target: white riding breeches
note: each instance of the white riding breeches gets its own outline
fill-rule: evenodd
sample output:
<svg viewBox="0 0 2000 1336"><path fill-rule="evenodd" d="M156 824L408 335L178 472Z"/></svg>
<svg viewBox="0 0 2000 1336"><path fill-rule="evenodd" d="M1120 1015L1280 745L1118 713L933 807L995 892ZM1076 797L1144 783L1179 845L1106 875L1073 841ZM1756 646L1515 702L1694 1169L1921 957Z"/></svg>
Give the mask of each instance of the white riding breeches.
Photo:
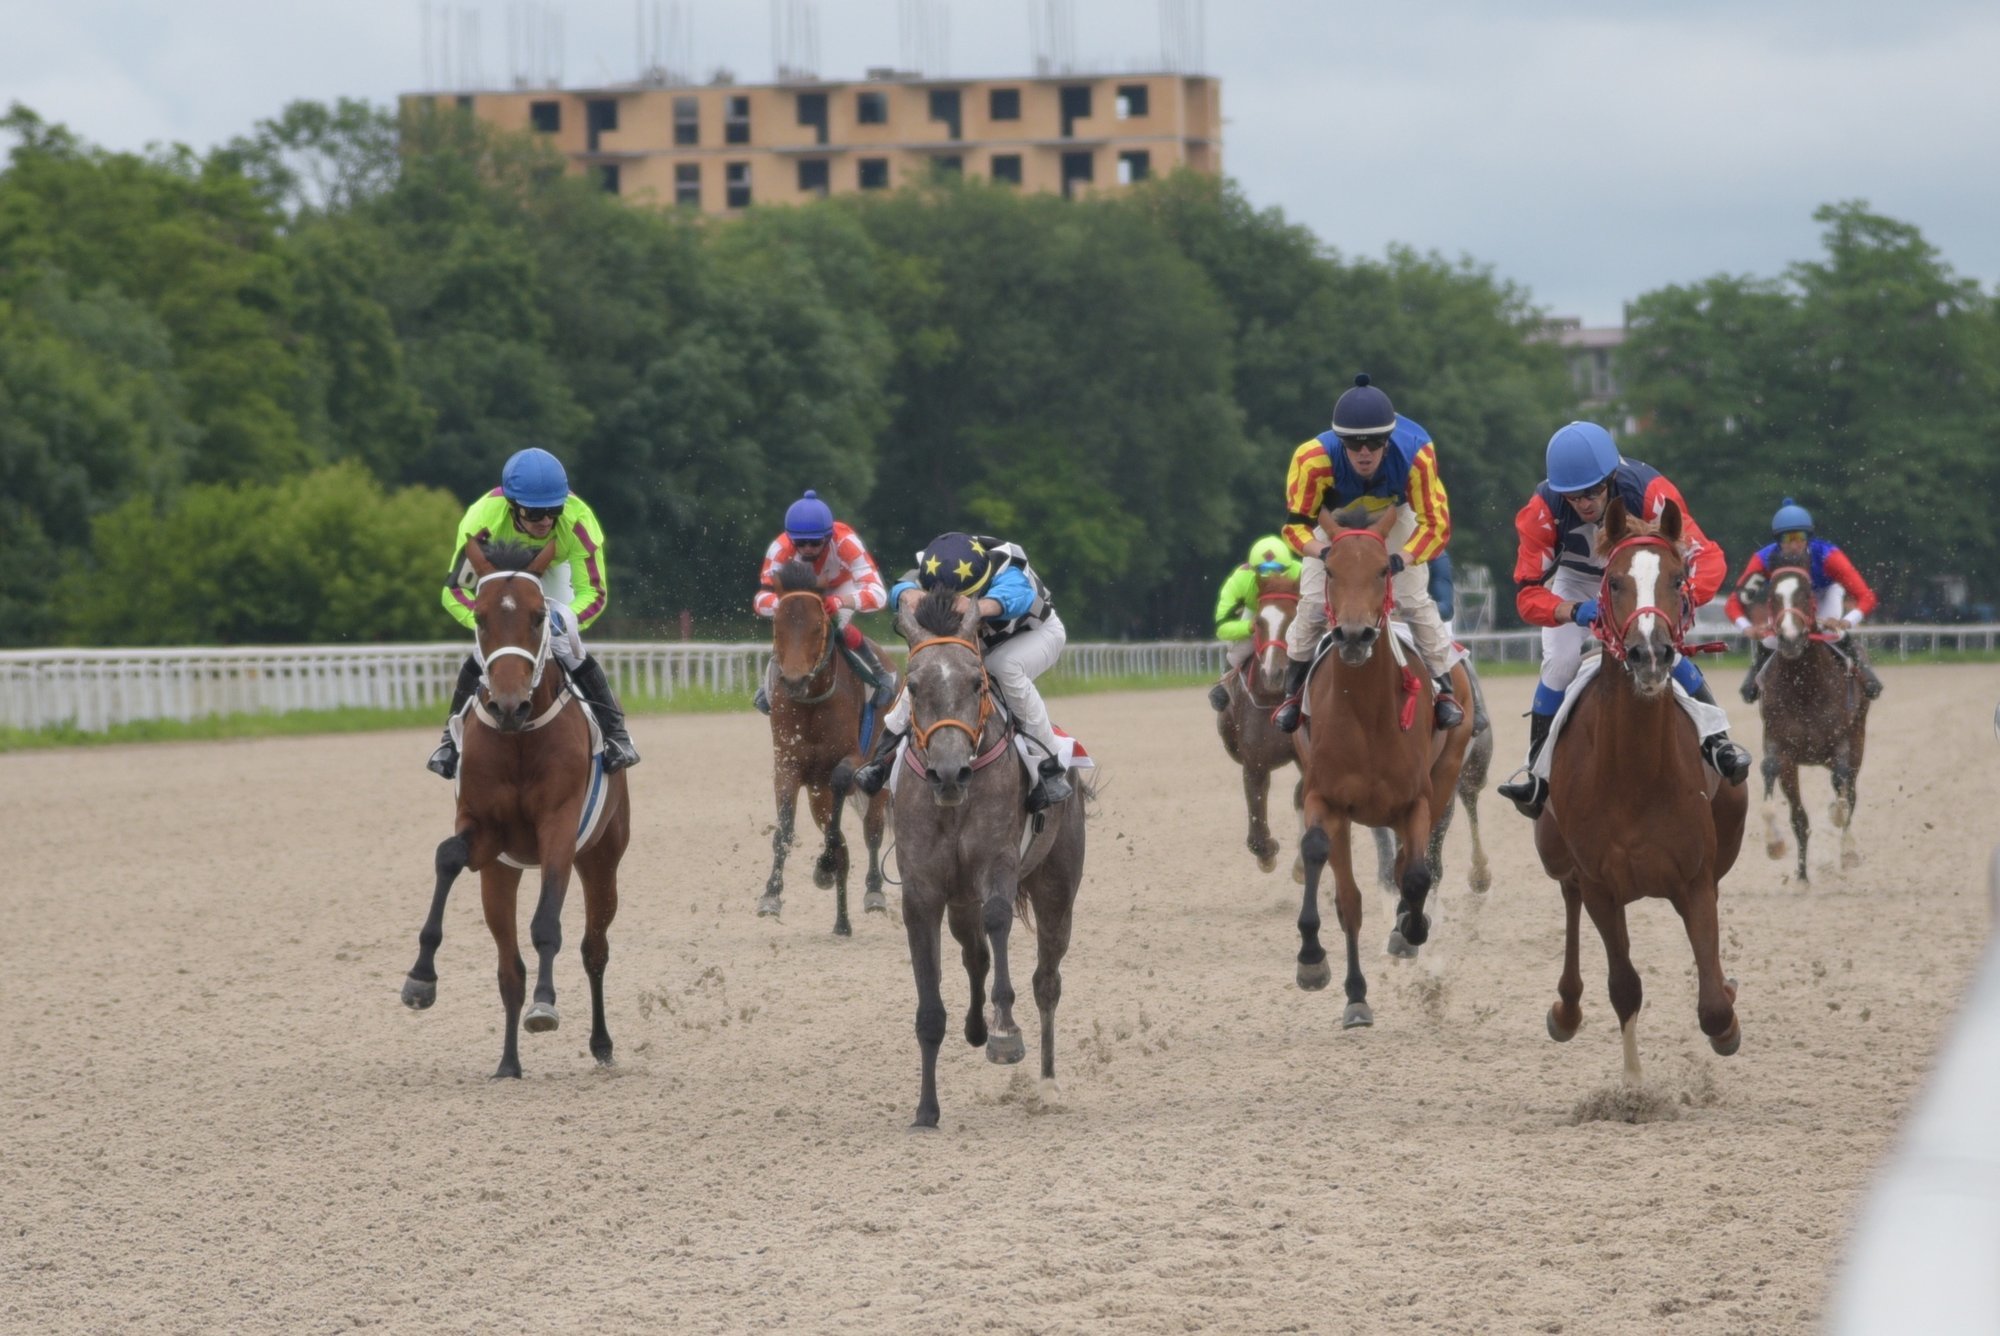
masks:
<svg viewBox="0 0 2000 1336"><path fill-rule="evenodd" d="M1541 629L1542 662L1540 680L1543 685L1558 691L1566 690L1576 676L1586 648L1594 638L1592 629L1572 623ZM1546 586L1561 599L1578 602L1597 597L1600 583L1597 578L1566 568L1557 568Z"/></svg>
<svg viewBox="0 0 2000 1336"><path fill-rule="evenodd" d="M1420 657L1433 677L1444 675L1460 657L1429 594L1427 562L1407 566L1390 581L1395 600L1394 616L1410 626ZM1295 662L1306 662L1327 627L1325 562L1309 557L1302 562L1297 613L1286 635L1288 655ZM1404 506L1387 542L1391 551L1398 551L1414 531L1415 520ZM1314 539L1326 540L1322 529L1314 528Z"/></svg>
<svg viewBox="0 0 2000 1336"><path fill-rule="evenodd" d="M989 677L1013 715L1017 730L1048 750L1048 754L1057 755L1057 746L1048 714L1034 680L1059 660L1066 641L1066 628L1054 612L1040 627L1023 631L986 651L985 662ZM910 718L910 695L906 688L882 722L889 731L900 734L908 733Z"/></svg>
<svg viewBox="0 0 2000 1336"><path fill-rule="evenodd" d="M1247 638L1238 640L1221 642L1225 647L1225 657L1227 668L1231 671L1240 670L1249 659L1255 647L1254 639Z"/></svg>

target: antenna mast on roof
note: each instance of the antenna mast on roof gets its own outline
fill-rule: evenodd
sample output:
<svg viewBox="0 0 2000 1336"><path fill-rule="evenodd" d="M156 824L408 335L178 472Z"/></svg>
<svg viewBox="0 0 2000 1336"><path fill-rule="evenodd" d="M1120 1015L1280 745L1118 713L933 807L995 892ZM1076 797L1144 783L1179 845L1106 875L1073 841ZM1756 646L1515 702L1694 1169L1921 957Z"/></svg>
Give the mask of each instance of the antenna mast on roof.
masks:
<svg viewBox="0 0 2000 1336"><path fill-rule="evenodd" d="M641 83L665 86L681 86L693 83L692 5L678 0L635 0L635 21L639 69L638 78Z"/></svg>
<svg viewBox="0 0 2000 1336"><path fill-rule="evenodd" d="M1159 0L1163 68L1171 73L1201 73L1205 68L1205 0Z"/></svg>
<svg viewBox="0 0 2000 1336"><path fill-rule="evenodd" d="M771 0L771 25L772 59L777 82L813 81L818 78L819 56L819 31L817 7L806 0Z"/></svg>
<svg viewBox="0 0 2000 1336"><path fill-rule="evenodd" d="M1074 0L1027 0L1033 70L1039 76L1073 73L1076 61Z"/></svg>

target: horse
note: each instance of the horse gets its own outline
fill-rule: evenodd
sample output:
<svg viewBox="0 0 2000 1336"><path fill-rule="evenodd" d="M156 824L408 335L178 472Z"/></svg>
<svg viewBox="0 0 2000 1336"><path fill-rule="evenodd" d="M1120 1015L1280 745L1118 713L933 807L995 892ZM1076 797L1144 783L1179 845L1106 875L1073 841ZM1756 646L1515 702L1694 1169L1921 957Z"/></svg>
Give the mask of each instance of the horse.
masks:
<svg viewBox="0 0 2000 1336"><path fill-rule="evenodd" d="M591 1052L601 1066L613 1064L613 1044L604 1019L603 978L609 955L607 933L618 908L617 869L629 839L630 813L626 773L604 774L593 758L593 728L574 689L551 665L550 624L539 578L557 552L553 541L540 549L473 542L465 550L478 584L473 608L484 682L465 718L453 834L436 848L434 897L419 937L420 951L402 987L402 1001L414 1010L428 1009L436 999L435 959L448 892L461 871L470 868L480 876L484 914L498 951L498 984L505 1015L503 1053L494 1078L519 1078L518 1029L544 1033L559 1027L552 968L561 944L560 918L573 866L581 877L585 900L585 927L581 952L592 1001ZM539 958L534 1003L522 1018L526 976L517 936L516 897L523 870L540 864L541 886L529 933ZM602 802L584 847L579 848L580 829L599 784Z"/></svg>
<svg viewBox="0 0 2000 1336"><path fill-rule="evenodd" d="M1348 947L1343 1028L1373 1025L1357 948L1363 902L1352 869L1352 825L1392 828L1398 838L1396 936L1412 947L1428 940L1430 923L1422 908L1434 881L1427 855L1434 813L1450 801L1472 734L1471 718L1449 730L1434 729L1429 674L1405 664L1389 618L1394 599L1388 535L1398 518L1392 507L1372 523L1355 508L1337 515L1323 559L1332 652L1320 661L1306 684L1311 723L1294 736L1303 778L1305 888L1298 923L1301 941L1296 978L1301 989L1320 991L1333 976L1319 937L1318 883L1329 860L1334 868L1337 917ZM1470 679L1462 664L1453 667L1455 689L1469 699Z"/></svg>
<svg viewBox="0 0 2000 1336"><path fill-rule="evenodd" d="M1440 886L1443 874L1443 848L1457 805L1464 804L1471 846L1468 885L1473 892L1483 894L1490 889L1492 880L1489 862L1481 841L1477 807L1478 799L1488 777L1495 744L1480 679L1469 660L1462 663L1470 689L1472 735L1454 788L1433 825L1427 851L1427 863L1434 887ZM1375 841L1378 883L1386 890L1399 890L1396 878L1396 838L1391 830L1376 828L1371 831ZM1417 949L1403 942L1398 934L1392 933L1388 950L1394 955L1414 958Z"/></svg>
<svg viewBox="0 0 2000 1336"><path fill-rule="evenodd" d="M1036 932L1037 956L1032 988L1041 1020L1041 1078L1046 1092L1055 1086L1055 1015L1062 989L1060 965L1067 948L1085 853L1085 806L1092 788L1074 771L1071 797L1031 818L1024 811L1030 784L1016 751L1013 730L984 666L978 606L947 590L936 590L899 615L897 625L909 646L906 686L911 702L910 735L894 800L905 923L917 995L916 1030L921 1056L921 1088L912 1130L937 1128L936 1064L947 1023L941 992L941 922L958 942L971 991L962 1031L968 1044L985 1047L988 1061L1004 1065L1022 1062L1026 1049L1014 1015L1008 939L1016 915ZM985 1018L984 992L989 963L993 972L991 1026Z"/></svg>
<svg viewBox="0 0 2000 1336"><path fill-rule="evenodd" d="M1229 676L1230 707L1216 715L1217 728L1227 754L1240 766L1249 822L1247 845L1264 873L1275 870L1279 845L1269 829L1267 809L1271 772L1296 762L1292 739L1273 724L1270 716L1284 698L1283 686L1287 669L1286 632L1295 616L1298 598L1298 577L1280 572L1260 576L1252 653L1239 670ZM1295 786L1293 807L1297 810L1302 800L1302 786ZM1302 864L1294 870L1302 877Z"/></svg>
<svg viewBox="0 0 2000 1336"><path fill-rule="evenodd" d="M1606 510L1598 543L1607 561L1600 588L1597 633L1606 661L1594 677L1575 691L1565 726L1552 740L1548 801L1535 826L1535 842L1545 871L1560 884L1566 911L1565 961L1546 1026L1552 1039L1566 1043L1582 1024L1578 936L1580 913L1587 909L1606 949L1610 997L1621 1027L1626 1083L1640 1084L1635 1020L1643 998L1640 978L1631 961L1624 907L1642 897L1666 898L1681 916L1696 959L1699 1024L1717 1055L1733 1055L1741 1044L1733 981L1725 976L1719 956L1718 887L1740 850L1747 805L1745 791L1705 769L1695 725L1678 703L1669 683L1692 618L1680 508L1669 500L1655 524L1633 518L1615 496Z"/></svg>
<svg viewBox="0 0 2000 1336"><path fill-rule="evenodd" d="M859 766L867 742L861 734L872 692L840 651L837 630L810 565L795 559L778 570L779 599L773 616L774 688L769 694L777 819L772 838L773 864L757 909L759 917L781 914L784 865L793 842L798 791L805 786L813 820L824 832L825 846L814 865L816 886L836 889L835 935L851 936L848 901L849 852L839 824L847 792L832 785L833 770L843 762ZM880 852L888 809L887 794L876 793L864 807L863 832L869 859L863 911L887 914Z"/></svg>
<svg viewBox="0 0 2000 1336"><path fill-rule="evenodd" d="M1809 882L1807 852L1810 824L1800 793L1799 770L1804 764L1829 767L1835 794L1829 817L1842 834L1841 866L1852 869L1861 861L1850 824L1856 807L1856 785L1864 754L1869 700L1859 686L1854 661L1834 647L1846 634L1838 622L1819 628L1814 619L1815 600L1807 570L1787 565L1770 572L1764 613L1779 644L1763 671L1759 702L1764 734L1762 773L1764 781L1763 815L1768 856L1780 859L1786 850L1772 798L1773 784L1782 785L1797 846L1797 874L1800 882Z"/></svg>

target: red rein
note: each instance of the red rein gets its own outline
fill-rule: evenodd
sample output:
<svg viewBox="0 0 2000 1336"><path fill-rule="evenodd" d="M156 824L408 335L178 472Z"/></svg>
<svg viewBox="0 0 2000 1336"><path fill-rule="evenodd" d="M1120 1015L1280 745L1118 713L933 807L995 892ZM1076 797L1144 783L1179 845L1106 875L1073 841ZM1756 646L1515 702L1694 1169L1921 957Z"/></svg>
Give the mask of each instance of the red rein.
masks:
<svg viewBox="0 0 2000 1336"><path fill-rule="evenodd" d="M1403 697L1398 718L1400 730L1407 732L1413 728L1423 685L1422 677L1404 663L1400 668ZM1385 581L1384 594L1379 616L1379 628L1385 638L1395 635L1390 619L1394 606L1393 573ZM1387 551L1387 540L1372 528L1360 529L1340 529L1331 536L1329 546L1343 540L1362 537L1373 539ZM1324 604L1329 624L1334 621L1329 582Z"/></svg>
<svg viewBox="0 0 2000 1336"><path fill-rule="evenodd" d="M1610 563L1625 549L1643 546L1652 546L1675 552L1673 544L1657 535L1639 535L1619 541L1607 556L1605 573L1601 580L1598 600L1600 613L1592 631L1610 658L1621 663L1627 660L1626 633L1641 615L1652 613L1672 628L1671 645L1682 656L1725 651L1725 642L1704 642L1692 645L1685 643L1685 634L1693 625L1693 603L1685 573L1678 583L1680 606L1678 614L1670 617L1662 608L1651 605L1638 607L1621 622L1616 616L1610 586Z"/></svg>

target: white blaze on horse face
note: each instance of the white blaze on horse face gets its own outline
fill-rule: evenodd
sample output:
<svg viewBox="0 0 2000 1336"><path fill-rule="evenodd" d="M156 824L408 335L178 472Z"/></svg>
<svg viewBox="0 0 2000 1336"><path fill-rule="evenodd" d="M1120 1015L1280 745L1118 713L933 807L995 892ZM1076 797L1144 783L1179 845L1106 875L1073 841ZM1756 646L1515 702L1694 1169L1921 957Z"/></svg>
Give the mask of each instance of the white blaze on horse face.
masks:
<svg viewBox="0 0 2000 1336"><path fill-rule="evenodd" d="M1659 552L1648 549L1642 549L1634 553L1629 572L1636 591L1636 607L1644 609L1657 606L1656 595L1661 563ZM1639 616L1637 628L1642 639L1651 640L1657 620L1655 613L1647 612Z"/></svg>
<svg viewBox="0 0 2000 1336"><path fill-rule="evenodd" d="M1792 574L1784 574L1776 581L1773 588L1772 601L1780 611L1792 607L1801 587L1800 577ZM1795 618L1782 618L1777 632L1781 639L1796 639L1799 633Z"/></svg>
<svg viewBox="0 0 2000 1336"><path fill-rule="evenodd" d="M510 595L506 595L501 598L500 606L502 610L510 613L516 611L518 606L514 598Z"/></svg>
<svg viewBox="0 0 2000 1336"><path fill-rule="evenodd" d="M1259 660L1261 669L1275 675L1279 669L1275 657L1284 649L1283 636L1284 609L1273 604L1264 606L1259 612L1258 621L1261 629L1259 638L1267 643Z"/></svg>

